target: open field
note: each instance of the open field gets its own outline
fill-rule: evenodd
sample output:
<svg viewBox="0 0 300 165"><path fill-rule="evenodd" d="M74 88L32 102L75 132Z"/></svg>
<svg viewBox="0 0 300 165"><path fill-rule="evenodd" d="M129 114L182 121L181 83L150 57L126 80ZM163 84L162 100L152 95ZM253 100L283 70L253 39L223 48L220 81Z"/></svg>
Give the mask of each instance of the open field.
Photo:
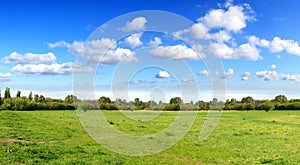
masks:
<svg viewBox="0 0 300 165"><path fill-rule="evenodd" d="M207 112L199 112L195 122L184 138L172 147L158 154L147 156L135 156L133 157L121 155L110 151L98 144L87 134L81 125L77 115L75 111L36 111L28 112L6 111L0 111L0 164L108 164L268 164L299 164L300 160L300 111L239 111L223 112L221 119L215 130L207 140L202 142L198 141L199 132L205 119ZM156 119L146 122L132 120L125 117L118 111L105 111L104 113L109 123L114 127L126 133L135 135L150 134L166 128L175 118L178 112L163 112ZM133 113L150 113L152 112L131 112Z"/></svg>

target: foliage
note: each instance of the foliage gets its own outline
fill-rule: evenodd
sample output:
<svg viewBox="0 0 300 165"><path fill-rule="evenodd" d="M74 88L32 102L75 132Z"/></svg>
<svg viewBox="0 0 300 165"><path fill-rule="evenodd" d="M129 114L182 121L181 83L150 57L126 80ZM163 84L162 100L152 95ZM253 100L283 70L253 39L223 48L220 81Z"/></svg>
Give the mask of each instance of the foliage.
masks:
<svg viewBox="0 0 300 165"><path fill-rule="evenodd" d="M25 110L29 111L36 110L74 110L76 107L80 109L86 110L90 109L113 110L164 110L168 111L191 110L223 110L263 110L267 111L272 110L300 110L300 99L294 99L288 100L285 95L277 95L274 99L270 100L255 100L250 96L244 97L239 101L234 98L225 100L227 102L220 101L216 98L214 98L210 101L206 102L201 100L195 102L191 101L188 103L184 103L180 97L174 97L170 99L169 103L163 103L160 101L157 103L152 100L145 102L136 97L133 101L126 102L128 101L119 98L113 101L108 97L102 96L97 100L79 100L76 96L72 95L67 95L64 100L60 99L56 99L47 97L47 98L42 95L34 94L31 91L28 96L21 96L21 91L18 89L16 97L12 98L11 99L10 88L6 87L3 99L1 96L1 90L0 93L0 110L14 110L21 111Z"/></svg>

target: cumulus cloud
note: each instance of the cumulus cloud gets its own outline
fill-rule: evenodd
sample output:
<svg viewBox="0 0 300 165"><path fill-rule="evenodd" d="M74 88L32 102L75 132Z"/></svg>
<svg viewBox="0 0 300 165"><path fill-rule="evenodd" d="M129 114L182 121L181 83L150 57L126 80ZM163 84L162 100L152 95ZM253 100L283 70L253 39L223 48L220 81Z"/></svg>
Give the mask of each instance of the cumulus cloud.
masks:
<svg viewBox="0 0 300 165"><path fill-rule="evenodd" d="M210 34L209 38L214 40L220 43L222 43L226 41L229 41L231 39L231 35L226 31L224 30L220 30L219 32L212 34Z"/></svg>
<svg viewBox="0 0 300 165"><path fill-rule="evenodd" d="M198 75L203 76L209 76L209 72L205 69L201 71L199 71Z"/></svg>
<svg viewBox="0 0 300 165"><path fill-rule="evenodd" d="M291 40L285 40L281 39L278 37L274 37L272 41L271 40L270 49L273 52L280 52L284 50L288 53L291 54L300 56L300 47L297 41Z"/></svg>
<svg viewBox="0 0 300 165"><path fill-rule="evenodd" d="M57 41L59 42L52 43L48 43L48 47L52 49L60 47L60 48L69 47L70 46L69 43L68 43L65 41Z"/></svg>
<svg viewBox="0 0 300 165"><path fill-rule="evenodd" d="M248 79L251 74L251 73L247 71L245 72L240 76L243 78L240 78L244 81L248 80Z"/></svg>
<svg viewBox="0 0 300 165"><path fill-rule="evenodd" d="M7 81L13 80L12 79L11 73L3 73L5 74L1 73L0 74L0 82Z"/></svg>
<svg viewBox="0 0 300 165"><path fill-rule="evenodd" d="M143 44L143 43L140 39L143 34L144 33L137 33L133 34L126 38L125 39L124 41L126 45L128 45L133 48L134 48Z"/></svg>
<svg viewBox="0 0 300 165"><path fill-rule="evenodd" d="M298 42L293 40L285 40L278 37L274 37L271 41L269 41L265 39L261 39L255 36L250 36L248 39L250 44L255 45L262 47L268 48L271 52L276 53L280 52L285 51L290 54L300 56L300 47Z"/></svg>
<svg viewBox="0 0 300 165"><path fill-rule="evenodd" d="M189 59L197 60L201 58L193 49L186 47L188 46L177 44L179 45L171 46L160 46L151 50L150 49L150 54L153 56L161 58L165 58L178 60Z"/></svg>
<svg viewBox="0 0 300 165"><path fill-rule="evenodd" d="M229 31L237 32L246 27L246 21L250 19L250 17L243 11L248 8L246 8L243 6L234 6L230 5L226 11L223 9L218 9L212 10L206 14L205 15L204 17L201 17L197 20L202 23L207 27L210 28L224 28Z"/></svg>
<svg viewBox="0 0 300 165"><path fill-rule="evenodd" d="M156 74L156 78L169 78L172 76L166 71L158 71L160 72Z"/></svg>
<svg viewBox="0 0 300 165"><path fill-rule="evenodd" d="M255 36L249 36L248 38L248 42L252 45L254 45L262 47L268 47L270 45L270 41L268 41L265 39L261 39Z"/></svg>
<svg viewBox="0 0 300 165"><path fill-rule="evenodd" d="M222 77L223 78L227 78L231 77L234 73L234 70L231 68L229 68L224 74Z"/></svg>
<svg viewBox="0 0 300 165"><path fill-rule="evenodd" d="M279 73L275 71L263 70L265 71L260 71L256 72L256 76L260 78L262 78L266 81L275 80L287 80L291 81L300 82L300 75L295 74L291 74Z"/></svg>
<svg viewBox="0 0 300 165"><path fill-rule="evenodd" d="M74 72L92 72L93 70L91 67L82 65L82 64L67 62L68 63L57 64L59 63L48 64L29 64L23 65L19 64L13 67L12 70L12 71L23 74L33 74L52 75L65 75L70 74Z"/></svg>
<svg viewBox="0 0 300 165"><path fill-rule="evenodd" d="M137 30L143 30L145 27L146 22L147 24L147 19L144 17L138 17L134 19L130 22L127 22L125 26L125 27L122 28L123 31L126 32Z"/></svg>
<svg viewBox="0 0 300 165"><path fill-rule="evenodd" d="M149 46L154 47L156 47L162 44L162 42L160 38L158 37L154 37L153 41L152 39L151 41L150 39Z"/></svg>
<svg viewBox="0 0 300 165"><path fill-rule="evenodd" d="M277 67L277 66L273 64L269 67L272 69L276 69Z"/></svg>
<svg viewBox="0 0 300 165"><path fill-rule="evenodd" d="M112 64L125 63L133 61L137 61L137 59L135 56L135 52L134 52L129 49L122 48L118 47L116 42L114 39L104 38L100 38L102 39L88 41L86 42L78 41L74 41L71 45L70 43L68 49L71 54L79 55L86 58L88 61L92 62L105 64L109 65Z"/></svg>
<svg viewBox="0 0 300 165"><path fill-rule="evenodd" d="M256 48L256 47L249 44L243 44L236 48L232 48L223 43L214 43L212 44L211 44L209 49L212 54L217 57L225 59L240 59L257 60L262 59L259 52Z"/></svg>
<svg viewBox="0 0 300 165"><path fill-rule="evenodd" d="M275 71L271 71L266 70L262 71L256 72L256 76L260 78L262 78L266 81L272 80L276 80L280 79L281 76Z"/></svg>
<svg viewBox="0 0 300 165"><path fill-rule="evenodd" d="M17 52L13 52L8 56L5 57L1 60L5 63L13 63L22 64L27 63L32 64L49 63L54 63L56 60L56 56L51 52L44 54L37 54L29 53L21 54Z"/></svg>

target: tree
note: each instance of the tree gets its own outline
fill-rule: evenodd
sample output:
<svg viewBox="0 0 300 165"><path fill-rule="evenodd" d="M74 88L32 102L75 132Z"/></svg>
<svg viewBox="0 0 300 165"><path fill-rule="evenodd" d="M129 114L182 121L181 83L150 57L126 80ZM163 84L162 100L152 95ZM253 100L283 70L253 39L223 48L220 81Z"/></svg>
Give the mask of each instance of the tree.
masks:
<svg viewBox="0 0 300 165"><path fill-rule="evenodd" d="M18 98L22 97L21 96L21 92L22 91L18 90L16 96Z"/></svg>
<svg viewBox="0 0 300 165"><path fill-rule="evenodd" d="M33 100L32 93L32 91L30 91L28 98L29 100Z"/></svg>
<svg viewBox="0 0 300 165"><path fill-rule="evenodd" d="M10 88L6 87L4 95L4 99L11 98Z"/></svg>
<svg viewBox="0 0 300 165"><path fill-rule="evenodd" d="M39 95L37 94L34 95L34 100L35 102L39 102Z"/></svg>
<svg viewBox="0 0 300 165"><path fill-rule="evenodd" d="M46 99L45 98L43 95L40 95L38 99L39 102L45 102Z"/></svg>
<svg viewBox="0 0 300 165"><path fill-rule="evenodd" d="M77 100L78 100L76 96L72 95L68 95L66 96L64 101L67 103L71 104L75 102L77 102Z"/></svg>
<svg viewBox="0 0 300 165"><path fill-rule="evenodd" d="M279 95L275 97L273 101L275 102L282 103L286 103L288 100L286 96L284 95Z"/></svg>
<svg viewBox="0 0 300 165"><path fill-rule="evenodd" d="M268 112L269 110L273 110L274 108L274 104L270 101L266 101L260 105L259 108L259 109L264 110Z"/></svg>
<svg viewBox="0 0 300 165"><path fill-rule="evenodd" d="M111 103L111 99L109 97L101 96L98 100L98 104L102 104Z"/></svg>
<svg viewBox="0 0 300 165"><path fill-rule="evenodd" d="M183 102L181 98L179 97L175 97L170 99L170 104L182 104Z"/></svg>
<svg viewBox="0 0 300 165"><path fill-rule="evenodd" d="M246 96L248 97L243 97L241 101L243 103L247 103L254 104L255 100L250 96Z"/></svg>

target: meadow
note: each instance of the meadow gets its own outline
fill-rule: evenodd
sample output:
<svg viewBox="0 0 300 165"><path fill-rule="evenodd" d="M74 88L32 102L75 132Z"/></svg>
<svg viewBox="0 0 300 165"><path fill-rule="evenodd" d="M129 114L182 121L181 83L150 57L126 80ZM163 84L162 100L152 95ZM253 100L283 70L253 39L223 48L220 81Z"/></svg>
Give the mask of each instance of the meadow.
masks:
<svg viewBox="0 0 300 165"><path fill-rule="evenodd" d="M198 141L198 136L207 115L207 111L200 111L193 125L184 138L170 148L157 154L146 156L127 156L115 153L96 143L87 133L82 126L78 118L76 111L0 111L0 164L114 164L226 164L299 164L300 160L300 111L225 111L213 133L204 141ZM112 126L121 131L129 134L138 135L155 133L167 127L176 117L178 112L163 112L155 119L147 122L130 119L124 116L118 111L103 111L108 123ZM152 114L148 111L139 111L133 113Z"/></svg>

